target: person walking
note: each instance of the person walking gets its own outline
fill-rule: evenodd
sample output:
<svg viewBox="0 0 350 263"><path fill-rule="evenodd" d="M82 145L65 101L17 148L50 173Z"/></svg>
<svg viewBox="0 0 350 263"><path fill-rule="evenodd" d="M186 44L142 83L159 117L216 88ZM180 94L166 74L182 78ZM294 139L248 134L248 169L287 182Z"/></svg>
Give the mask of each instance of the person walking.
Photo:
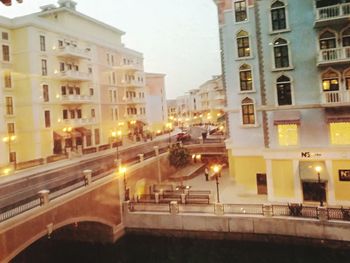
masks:
<svg viewBox="0 0 350 263"><path fill-rule="evenodd" d="M209 171L207 167L206 167L204 172L206 181L208 181L209 173Z"/></svg>

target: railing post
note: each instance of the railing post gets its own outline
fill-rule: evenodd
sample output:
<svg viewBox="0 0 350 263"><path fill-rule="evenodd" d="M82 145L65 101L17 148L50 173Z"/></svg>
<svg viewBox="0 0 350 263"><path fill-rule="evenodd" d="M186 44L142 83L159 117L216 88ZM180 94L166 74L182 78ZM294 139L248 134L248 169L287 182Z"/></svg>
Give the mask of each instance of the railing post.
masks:
<svg viewBox="0 0 350 263"><path fill-rule="evenodd" d="M144 154L138 154L139 158L139 161L142 162L144 161Z"/></svg>
<svg viewBox="0 0 350 263"><path fill-rule="evenodd" d="M87 186L91 184L92 180L92 170L86 169L88 170L85 170L83 171L85 183L85 186Z"/></svg>
<svg viewBox="0 0 350 263"><path fill-rule="evenodd" d="M159 147L157 146L153 146L155 152L155 156L158 156L159 154Z"/></svg>
<svg viewBox="0 0 350 263"><path fill-rule="evenodd" d="M327 221L328 219L327 207L322 206L318 206L317 208L318 214L318 219L321 221Z"/></svg>
<svg viewBox="0 0 350 263"><path fill-rule="evenodd" d="M43 206L48 204L49 202L49 195L50 191L48 190L42 190L38 192L39 197L40 201L40 206Z"/></svg>
<svg viewBox="0 0 350 263"><path fill-rule="evenodd" d="M263 214L264 216L269 217L273 216L273 208L271 204L263 204Z"/></svg>
<svg viewBox="0 0 350 263"><path fill-rule="evenodd" d="M159 204L157 203L159 203L159 198L160 194L159 193L155 193L155 203Z"/></svg>
<svg viewBox="0 0 350 263"><path fill-rule="evenodd" d="M214 206L215 215L224 215L224 205L221 203L215 203Z"/></svg>
<svg viewBox="0 0 350 263"><path fill-rule="evenodd" d="M179 209L177 201L171 201L169 205L170 213L170 214L175 215L179 213Z"/></svg>

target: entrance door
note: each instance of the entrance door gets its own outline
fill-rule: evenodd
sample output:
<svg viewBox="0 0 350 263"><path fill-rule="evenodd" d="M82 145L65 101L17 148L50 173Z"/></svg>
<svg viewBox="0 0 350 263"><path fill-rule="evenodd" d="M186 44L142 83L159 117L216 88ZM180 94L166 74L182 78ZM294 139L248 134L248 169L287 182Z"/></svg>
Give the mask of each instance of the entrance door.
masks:
<svg viewBox="0 0 350 263"><path fill-rule="evenodd" d="M321 200L324 202L326 202L326 183L324 182L319 183L317 182L302 182L302 186L303 190L304 201L318 202Z"/></svg>
<svg viewBox="0 0 350 263"><path fill-rule="evenodd" d="M266 195L267 193L267 183L266 174L262 173L260 175L260 173L256 175L257 183L257 193L261 195Z"/></svg>

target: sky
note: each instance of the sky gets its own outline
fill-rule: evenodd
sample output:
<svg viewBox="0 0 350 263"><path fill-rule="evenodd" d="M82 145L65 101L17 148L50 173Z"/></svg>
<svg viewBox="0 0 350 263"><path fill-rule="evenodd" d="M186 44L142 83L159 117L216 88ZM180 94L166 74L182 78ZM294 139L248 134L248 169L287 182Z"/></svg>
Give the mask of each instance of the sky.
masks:
<svg viewBox="0 0 350 263"><path fill-rule="evenodd" d="M78 11L120 29L126 33L123 37L123 42L125 46L143 53L145 72L166 73L166 90L167 98L172 99L185 94L190 89L198 88L201 84L210 79L215 75L221 74L219 37L216 7L213 0L91 0L76 0ZM40 11L39 7L48 4L57 4L57 0L23 0L23 4L19 4L13 0L14 4L10 7L6 7L0 4L0 15L8 17L15 17Z"/></svg>

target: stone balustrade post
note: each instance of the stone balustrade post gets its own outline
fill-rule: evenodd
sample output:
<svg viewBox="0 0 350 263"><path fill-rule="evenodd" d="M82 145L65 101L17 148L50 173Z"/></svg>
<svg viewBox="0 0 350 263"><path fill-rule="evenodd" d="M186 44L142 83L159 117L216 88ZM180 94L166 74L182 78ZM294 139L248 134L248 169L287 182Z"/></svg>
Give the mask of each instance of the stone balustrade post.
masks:
<svg viewBox="0 0 350 263"><path fill-rule="evenodd" d="M156 156L160 155L159 154L159 147L157 146L153 146L155 153Z"/></svg>
<svg viewBox="0 0 350 263"><path fill-rule="evenodd" d="M42 190L38 192L39 197L40 201L40 206L43 206L48 204L49 202L49 195L50 191L48 190Z"/></svg>
<svg viewBox="0 0 350 263"><path fill-rule="evenodd" d="M263 204L263 215L267 217L269 217L273 216L273 209L271 204Z"/></svg>
<svg viewBox="0 0 350 263"><path fill-rule="evenodd" d="M86 169L88 170L85 170L83 171L85 183L85 186L87 186L91 184L92 180L92 170Z"/></svg>
<svg viewBox="0 0 350 263"><path fill-rule="evenodd" d="M139 158L139 161L142 162L144 161L144 154L138 154Z"/></svg>
<svg viewBox="0 0 350 263"><path fill-rule="evenodd" d="M317 211L318 209L318 219L321 221L327 221L328 219L327 207L321 206L323 207L319 206L318 205Z"/></svg>
<svg viewBox="0 0 350 263"><path fill-rule="evenodd" d="M221 203L215 203L214 206L215 214L218 215L224 215L224 205Z"/></svg>
<svg viewBox="0 0 350 263"><path fill-rule="evenodd" d="M155 203L159 203L160 198L160 194L159 193L155 193Z"/></svg>
<svg viewBox="0 0 350 263"><path fill-rule="evenodd" d="M67 152L68 159L72 159L72 152L70 147L67 147L66 150L66 154Z"/></svg>
<svg viewBox="0 0 350 263"><path fill-rule="evenodd" d="M175 215L179 213L179 211L178 202L176 201L171 201L169 205L170 213L170 214Z"/></svg>

